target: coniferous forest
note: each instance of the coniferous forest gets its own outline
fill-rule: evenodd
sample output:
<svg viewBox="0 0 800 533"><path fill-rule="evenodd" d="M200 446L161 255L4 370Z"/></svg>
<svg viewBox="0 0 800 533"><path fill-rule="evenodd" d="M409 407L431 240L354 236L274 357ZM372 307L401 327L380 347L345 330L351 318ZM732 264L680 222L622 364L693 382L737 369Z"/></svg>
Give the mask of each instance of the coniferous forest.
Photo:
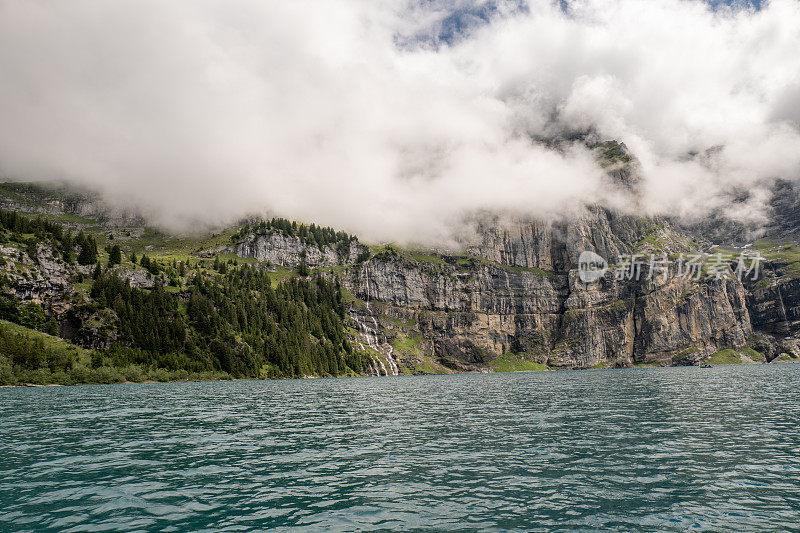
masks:
<svg viewBox="0 0 800 533"><path fill-rule="evenodd" d="M344 335L341 291L337 283L318 278L311 280L289 280L272 289L269 274L246 265L228 269L226 274L196 274L191 282L186 303L159 285L148 291L132 288L113 273L103 273L94 282L91 295L98 307L112 309L119 319L119 342L104 355L115 366L156 363L160 368L195 371L220 370L237 377L298 377L306 375L342 375L352 372L360 373L365 362L355 355Z"/></svg>
<svg viewBox="0 0 800 533"><path fill-rule="evenodd" d="M95 238L82 232L75 235L57 223L4 211L0 213L1 241L21 247L35 264L41 251L48 250L53 260L75 267L82 264L86 274L78 273L73 281L87 288L84 298L69 310L66 317L89 323L98 320L108 342L102 347L81 346L81 338L58 339L59 327L52 315L48 318L40 304L18 300L4 275L0 300L0 319L48 334L38 339L5 323L0 325L0 381L6 384L24 381L84 382L109 381L108 373L119 375L111 381L148 379L154 377L210 377L267 378L364 374L369 365L369 357L353 350L345 335L342 290L337 280L328 280L317 275L276 281L261 267L231 260L167 262L141 256L139 266L154 276L155 282L149 289L133 287L114 267L124 261L120 245L107 246L107 258L102 261ZM136 254L131 251L126 259L136 267Z"/></svg>

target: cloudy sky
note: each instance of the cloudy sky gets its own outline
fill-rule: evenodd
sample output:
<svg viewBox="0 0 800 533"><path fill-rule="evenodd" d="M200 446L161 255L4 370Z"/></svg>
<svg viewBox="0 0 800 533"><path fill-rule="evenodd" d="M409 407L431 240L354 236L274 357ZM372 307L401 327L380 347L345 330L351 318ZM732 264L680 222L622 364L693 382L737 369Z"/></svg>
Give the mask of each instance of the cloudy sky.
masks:
<svg viewBox="0 0 800 533"><path fill-rule="evenodd" d="M64 179L98 188L114 201L144 207L159 223L178 226L202 220L216 223L249 213L263 212L335 226L375 240L444 242L464 214L484 209L551 217L585 201L619 203L587 149L579 143L551 143L584 132L624 142L640 160L643 178L638 209L648 213L691 214L729 202L731 191L755 190L745 213L757 218L763 190L774 177L798 179L800 167L800 0L729 4L682 0L448 0L191 0L0 0L0 176L16 180Z"/></svg>

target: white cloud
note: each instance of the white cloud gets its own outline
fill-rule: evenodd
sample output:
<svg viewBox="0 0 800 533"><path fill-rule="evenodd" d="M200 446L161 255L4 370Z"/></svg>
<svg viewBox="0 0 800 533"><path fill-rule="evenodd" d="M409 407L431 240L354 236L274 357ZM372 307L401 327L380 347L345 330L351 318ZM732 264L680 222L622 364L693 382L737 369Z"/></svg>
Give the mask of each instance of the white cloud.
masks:
<svg viewBox="0 0 800 533"><path fill-rule="evenodd" d="M267 2L244 0L213 2L136 0L51 2L0 0L0 173L19 179L65 178L99 187L113 198L146 206L160 222L173 224L198 219L216 221L264 209L280 215L341 227L373 239L442 242L462 213L481 209L508 210L548 216L578 202L603 199L602 175L586 151L575 145L557 153L529 140L585 127L626 143L642 161L644 205L650 212L689 213L723 201L730 186L756 188L775 176L794 178L800 173L797 74L800 70L800 1L775 0L759 12L735 10L713 12L702 3L683 0L583 0L570 3L569 17L548 1L531 0L526 10L503 9L487 24L469 22L470 32L452 44L414 43L413 37L433 32L449 13L437 5L358 0Z"/></svg>

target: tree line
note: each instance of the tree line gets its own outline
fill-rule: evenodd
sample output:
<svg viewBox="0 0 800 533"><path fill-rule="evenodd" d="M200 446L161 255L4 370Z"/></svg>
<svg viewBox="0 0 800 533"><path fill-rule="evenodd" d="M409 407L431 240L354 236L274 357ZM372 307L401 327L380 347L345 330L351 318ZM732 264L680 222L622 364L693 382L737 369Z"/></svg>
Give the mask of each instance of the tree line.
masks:
<svg viewBox="0 0 800 533"><path fill-rule="evenodd" d="M366 373L369 367L369 357L354 350L348 341L343 323L345 312L340 283L322 278L292 279L273 285L269 273L254 266L216 260L212 271L177 261L169 268L145 256L138 258L132 252L130 259L155 274L166 273L169 284L179 289L167 290L159 276L152 289L136 288L110 268L103 268L98 261L97 240L81 232L74 236L61 225L41 218L29 218L14 212L0 211L0 227L16 236L33 235L38 243L46 244L63 254L66 261L95 265L94 274L86 279L91 285L88 300L70 311L72 317L107 316L114 334L110 347L96 352L91 365L97 368L128 368L133 365L143 368L196 373L217 372L236 377L275 377L334 376ZM0 297L0 317L55 336L59 326L36 304L20 305L11 294ZM15 355L13 365L25 365L45 361L51 366L53 358L48 356L26 358ZM120 263L123 257L117 244L108 248L110 266ZM310 231L319 233L323 242L331 237L327 229L315 227ZM7 342L21 354L20 341ZM177 281L179 276L187 281L185 286ZM284 221L274 223L286 227Z"/></svg>
<svg viewBox="0 0 800 533"><path fill-rule="evenodd" d="M312 280L288 280L273 289L268 273L247 265L229 268L225 274L195 272L183 299L167 291L158 283L149 291L132 287L112 271L104 271L94 282L90 294L98 307L112 309L118 320L119 342L112 354L115 364L140 363L149 356L156 357L171 370L180 368L192 371L219 370L238 377L298 377L308 375L334 376L365 372L370 364L368 358L354 352L346 337L343 324L344 312L341 289L338 284L318 277Z"/></svg>
<svg viewBox="0 0 800 533"><path fill-rule="evenodd" d="M299 223L282 218L273 218L269 220L261 220L243 225L238 234L233 238L241 238L250 233L255 233L265 235L273 231L277 231L286 236L299 238L304 244L321 248L327 246L341 248L349 245L356 237L345 232L336 230L332 228L319 226L313 223L309 225Z"/></svg>

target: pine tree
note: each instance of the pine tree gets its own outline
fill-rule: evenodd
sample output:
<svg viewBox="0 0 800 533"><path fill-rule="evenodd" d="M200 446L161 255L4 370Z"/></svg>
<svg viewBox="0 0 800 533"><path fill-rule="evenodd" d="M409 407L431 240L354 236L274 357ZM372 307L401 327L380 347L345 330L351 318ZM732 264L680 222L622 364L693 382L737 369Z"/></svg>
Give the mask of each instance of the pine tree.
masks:
<svg viewBox="0 0 800 533"><path fill-rule="evenodd" d="M301 260L300 264L298 265L297 272L301 277L305 277L309 275L309 269L305 258L304 256Z"/></svg>
<svg viewBox="0 0 800 533"><path fill-rule="evenodd" d="M120 264L122 261L120 245L115 244L111 249L109 257L108 263L109 267Z"/></svg>
<svg viewBox="0 0 800 533"><path fill-rule="evenodd" d="M97 250L96 243L93 238L89 237L83 241L78 259L79 264L84 265L90 265L97 262Z"/></svg>

